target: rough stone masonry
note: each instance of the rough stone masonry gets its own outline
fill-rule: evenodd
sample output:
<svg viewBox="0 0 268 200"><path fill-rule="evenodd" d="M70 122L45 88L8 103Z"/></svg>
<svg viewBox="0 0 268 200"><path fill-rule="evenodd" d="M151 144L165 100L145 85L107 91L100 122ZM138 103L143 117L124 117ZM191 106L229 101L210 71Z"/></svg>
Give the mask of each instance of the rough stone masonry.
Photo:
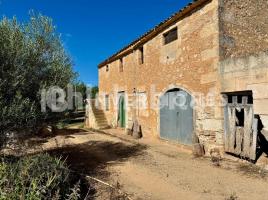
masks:
<svg viewBox="0 0 268 200"><path fill-rule="evenodd" d="M119 127L120 113L119 96L125 95L125 115L126 125L121 128L130 129L136 119L141 126L144 137L161 137L161 110L159 106L161 97L171 91L182 90L190 94L195 103L193 110L192 121L193 131L205 148L206 154L215 147L223 149L227 133L225 107L221 102L236 97L246 95L253 100L254 115L259 115L264 127L262 131L265 136L268 129L268 51L268 4L266 0L199 0L189 5L142 36L103 62L99 66L99 87L100 93L99 100L103 110L110 126ZM240 126L238 121L242 119L244 113L237 115L236 126ZM137 103L142 99L143 105Z"/></svg>

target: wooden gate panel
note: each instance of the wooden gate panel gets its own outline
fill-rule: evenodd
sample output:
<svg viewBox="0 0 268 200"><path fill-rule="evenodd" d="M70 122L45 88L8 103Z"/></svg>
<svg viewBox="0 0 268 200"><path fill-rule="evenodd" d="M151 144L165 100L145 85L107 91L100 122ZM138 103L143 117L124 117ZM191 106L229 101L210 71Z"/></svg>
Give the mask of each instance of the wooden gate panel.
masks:
<svg viewBox="0 0 268 200"><path fill-rule="evenodd" d="M258 123L257 119L254 119L253 104L248 104L248 97L243 97L241 103L238 103L237 97L235 95L232 99L232 103L229 103L225 108L225 151L242 157L247 158L254 160L256 159L257 127L257 123ZM241 126L239 122L242 119L238 119L237 112L243 112L244 120Z"/></svg>

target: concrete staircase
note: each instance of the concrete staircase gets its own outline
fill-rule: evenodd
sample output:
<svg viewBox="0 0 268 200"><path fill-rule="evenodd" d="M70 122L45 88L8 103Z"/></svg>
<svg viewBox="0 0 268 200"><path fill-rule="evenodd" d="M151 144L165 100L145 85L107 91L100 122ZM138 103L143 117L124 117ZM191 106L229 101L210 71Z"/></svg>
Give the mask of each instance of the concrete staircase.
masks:
<svg viewBox="0 0 268 200"><path fill-rule="evenodd" d="M86 116L86 126L89 128L100 129L104 129L109 128L108 122L105 115L104 111L102 109L96 108L95 104L95 100L90 100L89 104L88 105Z"/></svg>

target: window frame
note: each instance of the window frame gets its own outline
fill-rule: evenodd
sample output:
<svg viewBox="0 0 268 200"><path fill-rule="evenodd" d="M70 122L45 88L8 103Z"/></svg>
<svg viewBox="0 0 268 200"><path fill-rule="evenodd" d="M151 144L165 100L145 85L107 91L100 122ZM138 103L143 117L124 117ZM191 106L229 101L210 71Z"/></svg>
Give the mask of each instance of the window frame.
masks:
<svg viewBox="0 0 268 200"><path fill-rule="evenodd" d="M144 46L142 46L138 48L138 59L139 65L145 64L144 63Z"/></svg>
<svg viewBox="0 0 268 200"><path fill-rule="evenodd" d="M109 72L110 68L109 70L109 65L110 64L106 65L106 72Z"/></svg>
<svg viewBox="0 0 268 200"><path fill-rule="evenodd" d="M123 57L119 59L119 72L123 72L124 70L124 65L123 61L124 63Z"/></svg>
<svg viewBox="0 0 268 200"><path fill-rule="evenodd" d="M166 45L171 43L177 40L178 38L178 27L175 27L165 33L163 35L163 44Z"/></svg>

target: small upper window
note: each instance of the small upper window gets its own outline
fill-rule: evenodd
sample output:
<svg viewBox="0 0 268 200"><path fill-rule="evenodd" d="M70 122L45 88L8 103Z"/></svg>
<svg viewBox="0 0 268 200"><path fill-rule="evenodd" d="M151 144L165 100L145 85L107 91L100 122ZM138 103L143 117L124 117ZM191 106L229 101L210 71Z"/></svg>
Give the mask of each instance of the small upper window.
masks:
<svg viewBox="0 0 268 200"><path fill-rule="evenodd" d="M177 28L175 28L169 31L163 35L164 37L164 45L168 44L178 39L178 33Z"/></svg>
<svg viewBox="0 0 268 200"><path fill-rule="evenodd" d="M144 62L144 48L142 47L140 47L138 51L139 53L138 57L139 61L139 64L143 64Z"/></svg>
<svg viewBox="0 0 268 200"><path fill-rule="evenodd" d="M109 70L109 65L106 65L106 72L110 71Z"/></svg>
<svg viewBox="0 0 268 200"><path fill-rule="evenodd" d="M119 71L122 72L123 72L124 67L123 64L123 58L120 58L119 63Z"/></svg>

